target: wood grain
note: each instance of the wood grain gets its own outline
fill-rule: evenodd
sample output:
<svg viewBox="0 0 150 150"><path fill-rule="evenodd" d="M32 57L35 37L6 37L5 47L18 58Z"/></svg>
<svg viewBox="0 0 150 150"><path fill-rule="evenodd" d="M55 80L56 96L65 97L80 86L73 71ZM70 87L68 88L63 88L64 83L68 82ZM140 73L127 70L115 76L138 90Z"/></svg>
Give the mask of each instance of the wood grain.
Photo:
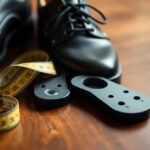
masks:
<svg viewBox="0 0 150 150"><path fill-rule="evenodd" d="M72 103L66 106L58 109L43 111L39 111L34 104L33 88L32 86L27 90L18 97L20 101L21 118L21 122L18 127L8 132L0 133L0 150L43 150L126 150L124 149L133 150L150 150L150 120L145 121L134 125L122 125L114 121L97 108L91 105L84 99L80 97L72 97ZM109 24L102 28L111 38L112 41L118 52L123 69L122 84L134 89L142 92L145 94L150 96L150 18L150 0L138 0L134 1L130 0L114 0L116 1L109 0L105 1L93 0L89 0L89 3L103 10L109 18ZM3 66L5 66L19 54L23 52L27 49L31 49L38 48L36 33L30 38L28 38L11 46L8 58L4 63ZM34 8L35 11L35 1L33 0Z"/></svg>

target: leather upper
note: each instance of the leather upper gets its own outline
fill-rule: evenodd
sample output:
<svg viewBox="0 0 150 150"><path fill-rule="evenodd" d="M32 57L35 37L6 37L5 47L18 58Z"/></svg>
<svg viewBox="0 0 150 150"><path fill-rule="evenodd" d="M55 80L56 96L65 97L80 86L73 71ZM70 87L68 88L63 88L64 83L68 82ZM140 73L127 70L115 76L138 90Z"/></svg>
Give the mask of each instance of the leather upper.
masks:
<svg viewBox="0 0 150 150"><path fill-rule="evenodd" d="M6 45L9 43L7 43L10 36L16 29L17 28L27 20L28 20L30 15L31 15L31 4L30 0L0 0L0 62L6 54Z"/></svg>
<svg viewBox="0 0 150 150"><path fill-rule="evenodd" d="M86 0L53 0L45 6L41 6L39 0L39 17L40 31L44 33L47 28L47 26L50 33L51 34L45 34L45 35L48 40L49 45L50 43L52 53L56 60L65 66L71 69L72 69L78 73L92 74L96 75L100 75L106 77L110 77L116 74L118 70L119 66L118 61L118 57L115 50L106 34L96 25L95 21L93 21L90 17L90 23L84 22L80 22L75 26L79 27L83 28L88 29L92 28L94 30L82 32L76 32L69 34L68 35L65 31L66 28L72 29L72 24L65 24L69 19L65 16L61 18L61 21L59 21L59 24L55 30L55 24L58 20L57 17L54 21L53 19L56 16L60 17L59 13L62 13L63 9L63 7L66 8L70 3L73 4L86 4ZM89 9L86 7L81 7L80 10L85 12L89 14ZM71 13L75 13L77 19L80 16L82 19L82 16L77 13L72 11ZM52 23L49 24L49 20L53 20Z"/></svg>

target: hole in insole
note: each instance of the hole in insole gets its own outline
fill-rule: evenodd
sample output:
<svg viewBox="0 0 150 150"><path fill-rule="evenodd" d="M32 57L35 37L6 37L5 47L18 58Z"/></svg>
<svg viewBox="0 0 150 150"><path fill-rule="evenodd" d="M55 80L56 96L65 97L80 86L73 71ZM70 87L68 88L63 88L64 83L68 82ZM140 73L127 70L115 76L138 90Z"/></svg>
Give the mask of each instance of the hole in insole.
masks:
<svg viewBox="0 0 150 150"><path fill-rule="evenodd" d="M85 86L95 89L99 89L107 87L108 83L107 85L107 82L99 78L88 78L84 80L83 83Z"/></svg>
<svg viewBox="0 0 150 150"><path fill-rule="evenodd" d="M114 95L108 95L109 98L114 98Z"/></svg>
<svg viewBox="0 0 150 150"><path fill-rule="evenodd" d="M46 91L45 89L45 94L48 95L55 96L53 95L58 95L58 92L56 90L52 89L47 89Z"/></svg>
<svg viewBox="0 0 150 150"><path fill-rule="evenodd" d="M121 105L125 105L125 102L121 101L119 101L118 104Z"/></svg>
<svg viewBox="0 0 150 150"><path fill-rule="evenodd" d="M140 100L140 97L139 96L135 96L134 99L135 100Z"/></svg>
<svg viewBox="0 0 150 150"><path fill-rule="evenodd" d="M43 84L39 86L41 86L41 88L45 88L47 86Z"/></svg>
<svg viewBox="0 0 150 150"><path fill-rule="evenodd" d="M58 84L57 87L62 87L62 85L60 84Z"/></svg>
<svg viewBox="0 0 150 150"><path fill-rule="evenodd" d="M122 91L125 93L129 93L129 91L127 90Z"/></svg>

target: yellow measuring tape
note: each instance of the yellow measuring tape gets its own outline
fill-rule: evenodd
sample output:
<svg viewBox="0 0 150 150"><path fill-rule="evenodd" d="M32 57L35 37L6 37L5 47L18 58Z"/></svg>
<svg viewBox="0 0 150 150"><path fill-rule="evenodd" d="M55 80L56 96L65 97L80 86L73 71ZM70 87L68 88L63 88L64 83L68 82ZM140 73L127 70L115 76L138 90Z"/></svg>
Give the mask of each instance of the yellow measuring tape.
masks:
<svg viewBox="0 0 150 150"><path fill-rule="evenodd" d="M3 111L0 111L0 131L3 131L8 130L16 126L19 122L20 118L19 109L19 105L17 99L13 97L17 95L20 93L36 78L39 73L44 73L52 75L56 75L56 71L52 61L48 61L49 57L47 53L43 51L39 50L35 50L35 51L28 52L22 55L15 60L11 65L0 72L0 94L2 94L1 98L0 96L0 100L1 106Z"/></svg>
<svg viewBox="0 0 150 150"><path fill-rule="evenodd" d="M1 110L0 115L0 131L5 131L13 128L18 125L18 124L20 120L19 106L18 101L16 98L9 96L5 96L3 95L0 100L0 106Z"/></svg>

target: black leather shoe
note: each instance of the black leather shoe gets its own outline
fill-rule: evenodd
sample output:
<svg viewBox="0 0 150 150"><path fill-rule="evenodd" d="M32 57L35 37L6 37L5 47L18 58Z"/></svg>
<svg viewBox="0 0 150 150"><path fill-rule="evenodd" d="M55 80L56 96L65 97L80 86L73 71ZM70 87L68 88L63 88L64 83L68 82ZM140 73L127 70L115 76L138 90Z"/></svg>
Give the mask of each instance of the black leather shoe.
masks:
<svg viewBox="0 0 150 150"><path fill-rule="evenodd" d="M119 79L121 75L121 70L118 62L118 58L115 50L106 34L100 29L97 27L96 23L100 24L104 24L107 22L107 18L105 16L101 11L90 5L86 3L86 0L39 0L39 20L40 32L43 33L42 37L50 46L52 51L52 55L55 59L58 62L64 66L78 73L90 74L103 76L112 79ZM102 21L95 18L89 13L89 9L91 9L98 13L102 19Z"/></svg>
<svg viewBox="0 0 150 150"><path fill-rule="evenodd" d="M12 38L17 32L21 31L21 29L25 29L28 26L32 24L32 20L31 13L32 15L31 8L31 0L0 0L0 60L1 62L6 55L9 42ZM20 35L23 36L24 36L24 34Z"/></svg>

